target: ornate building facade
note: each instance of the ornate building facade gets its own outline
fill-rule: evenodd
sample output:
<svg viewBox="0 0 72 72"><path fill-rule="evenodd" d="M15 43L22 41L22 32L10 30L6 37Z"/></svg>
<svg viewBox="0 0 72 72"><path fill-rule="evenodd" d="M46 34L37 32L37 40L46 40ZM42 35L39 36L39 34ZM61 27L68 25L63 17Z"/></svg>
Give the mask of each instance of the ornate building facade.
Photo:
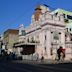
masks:
<svg viewBox="0 0 72 72"><path fill-rule="evenodd" d="M29 27L28 28L24 28L22 23L19 28L19 39L18 43L16 43L14 44L16 49L17 49L18 54L21 54L22 49L24 51L28 51L24 49L26 48L31 51L32 53L26 54L21 55L23 56L23 59L30 59L30 56L34 56L38 55L38 58L41 59L41 57L44 57L44 59L55 59L57 57L57 53L56 53L58 48L60 47L58 46L62 46L65 50L66 48L65 54L66 52L66 56L65 59L71 59L72 57L71 53L72 55L71 47L67 48L68 44L65 39L66 31L66 25L64 21L64 18L62 13L58 13L57 15L53 14L51 14L51 12L49 8L46 6L44 5L40 5L36 7L35 10L35 11L31 18L31 23ZM32 51L31 50L31 46L33 47Z"/></svg>

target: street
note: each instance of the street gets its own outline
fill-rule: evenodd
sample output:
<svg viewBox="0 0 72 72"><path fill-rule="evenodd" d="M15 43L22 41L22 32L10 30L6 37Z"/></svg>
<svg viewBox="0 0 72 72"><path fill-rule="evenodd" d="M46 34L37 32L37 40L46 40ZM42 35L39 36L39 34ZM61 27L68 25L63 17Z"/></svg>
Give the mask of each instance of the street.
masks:
<svg viewBox="0 0 72 72"><path fill-rule="evenodd" d="M2 62L4 61L0 62L0 72L72 72L72 63L56 64L38 64L28 63L24 63L12 62L7 62L9 61L5 62L7 61Z"/></svg>

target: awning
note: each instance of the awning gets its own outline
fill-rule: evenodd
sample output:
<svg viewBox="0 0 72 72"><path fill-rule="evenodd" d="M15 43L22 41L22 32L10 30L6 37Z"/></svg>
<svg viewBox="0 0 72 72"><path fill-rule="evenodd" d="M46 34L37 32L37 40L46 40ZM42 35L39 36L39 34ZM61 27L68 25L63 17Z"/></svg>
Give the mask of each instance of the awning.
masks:
<svg viewBox="0 0 72 72"><path fill-rule="evenodd" d="M15 43L14 46L15 47L27 46L29 45L30 46L35 46L39 43Z"/></svg>

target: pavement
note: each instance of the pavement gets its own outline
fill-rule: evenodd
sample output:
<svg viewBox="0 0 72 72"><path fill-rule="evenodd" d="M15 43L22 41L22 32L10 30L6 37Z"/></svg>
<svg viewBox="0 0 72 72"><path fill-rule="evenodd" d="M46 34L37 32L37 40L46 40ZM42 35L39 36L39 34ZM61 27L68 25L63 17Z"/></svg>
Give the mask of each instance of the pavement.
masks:
<svg viewBox="0 0 72 72"><path fill-rule="evenodd" d="M15 60L17 61L12 61L15 62L20 63L33 64L54 64L67 63L72 63L72 60L66 60L62 61L52 60L41 60L43 61L39 60Z"/></svg>

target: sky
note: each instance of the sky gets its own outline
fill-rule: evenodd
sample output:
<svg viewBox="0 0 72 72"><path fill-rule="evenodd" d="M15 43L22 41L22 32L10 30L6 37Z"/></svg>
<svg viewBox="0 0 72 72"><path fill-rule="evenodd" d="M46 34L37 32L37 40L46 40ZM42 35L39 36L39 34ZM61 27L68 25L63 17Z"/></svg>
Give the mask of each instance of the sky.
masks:
<svg viewBox="0 0 72 72"><path fill-rule="evenodd" d="M4 34L2 33L8 29L18 29L20 24L24 24L25 27L28 27L29 26L31 21L31 17L34 12L34 10L36 6L36 5L40 4L44 4L48 5L51 10L56 10L54 9L60 8L70 11L72 11L72 0L0 0L0 34Z"/></svg>

